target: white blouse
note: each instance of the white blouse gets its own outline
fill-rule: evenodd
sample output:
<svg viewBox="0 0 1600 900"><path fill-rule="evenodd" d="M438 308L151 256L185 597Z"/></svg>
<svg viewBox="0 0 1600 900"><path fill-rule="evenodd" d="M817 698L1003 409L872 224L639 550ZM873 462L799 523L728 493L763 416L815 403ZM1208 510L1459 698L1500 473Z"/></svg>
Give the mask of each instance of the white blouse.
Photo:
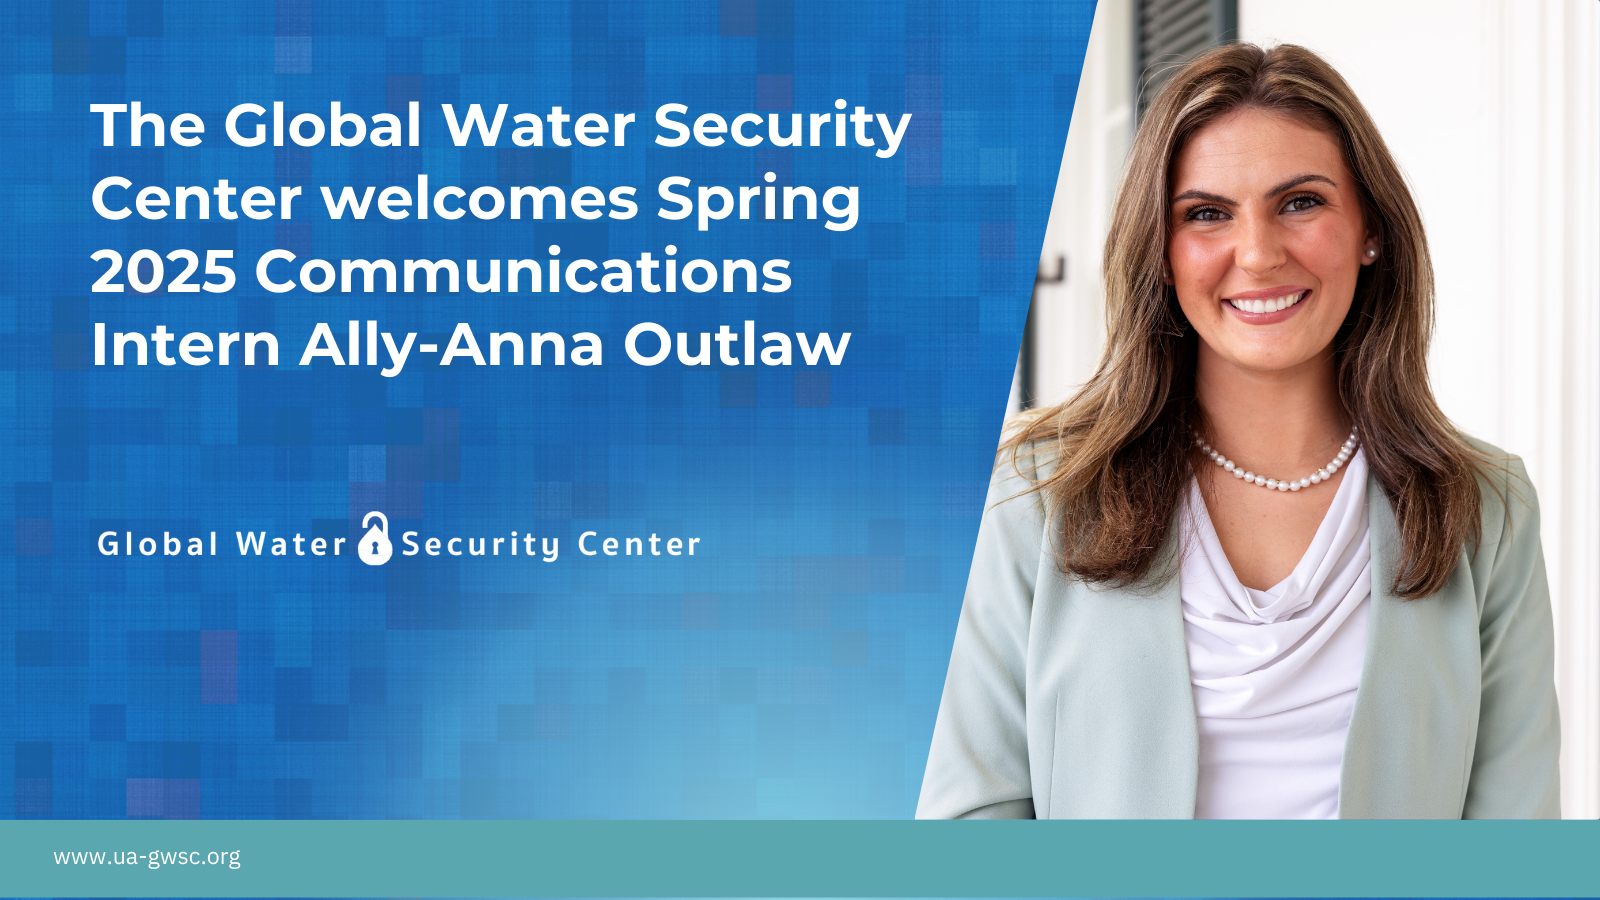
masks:
<svg viewBox="0 0 1600 900"><path fill-rule="evenodd" d="M1336 819L1342 755L1364 657L1371 582L1366 492L1368 467L1359 448L1349 461L1332 504L1303 558L1286 579L1265 592L1242 586L1224 554L1198 488L1193 482L1184 505L1180 589L1199 736L1199 775L1195 818Z"/></svg>

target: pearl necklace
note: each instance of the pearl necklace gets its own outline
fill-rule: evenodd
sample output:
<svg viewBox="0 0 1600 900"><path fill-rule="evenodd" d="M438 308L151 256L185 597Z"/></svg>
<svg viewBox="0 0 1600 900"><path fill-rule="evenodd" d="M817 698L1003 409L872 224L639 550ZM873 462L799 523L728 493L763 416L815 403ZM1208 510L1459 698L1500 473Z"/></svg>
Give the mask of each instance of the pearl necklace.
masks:
<svg viewBox="0 0 1600 900"><path fill-rule="evenodd" d="M1271 490L1284 491L1296 491L1330 479L1348 460L1357 447L1357 429L1354 425L1350 434L1333 460L1310 476L1294 481L1282 481L1265 477L1246 470L1217 452L1196 432L1196 444L1216 464L1236 477Z"/></svg>

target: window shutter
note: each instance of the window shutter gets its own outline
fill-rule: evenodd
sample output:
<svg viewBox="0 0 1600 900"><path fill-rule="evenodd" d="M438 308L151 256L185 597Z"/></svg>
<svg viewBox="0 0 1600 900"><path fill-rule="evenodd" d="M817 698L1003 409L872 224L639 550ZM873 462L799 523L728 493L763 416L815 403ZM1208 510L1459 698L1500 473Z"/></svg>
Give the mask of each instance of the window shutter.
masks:
<svg viewBox="0 0 1600 900"><path fill-rule="evenodd" d="M1210 47L1237 40L1237 0L1136 0L1134 61L1136 69L1137 111L1141 116L1149 102L1180 66Z"/></svg>

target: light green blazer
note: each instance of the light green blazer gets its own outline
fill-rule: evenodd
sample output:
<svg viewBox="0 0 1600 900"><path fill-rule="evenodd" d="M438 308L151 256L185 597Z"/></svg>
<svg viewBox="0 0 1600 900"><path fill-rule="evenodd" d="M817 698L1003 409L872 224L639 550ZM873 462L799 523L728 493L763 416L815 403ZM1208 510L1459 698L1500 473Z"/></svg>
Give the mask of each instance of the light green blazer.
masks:
<svg viewBox="0 0 1600 900"><path fill-rule="evenodd" d="M1193 818L1196 801L1198 737L1175 561L1177 528L1170 529L1162 551L1170 578L1142 591L1090 587L1059 572L1037 494L1018 495L1027 485L1005 464L992 485L976 548L917 811L918 818ZM1393 507L1374 477L1367 488L1373 579L1366 651L1342 762L1339 792L1340 818L1558 818L1558 714L1553 679L1553 628L1534 491L1521 461L1513 458L1497 490L1484 483L1482 535L1476 554L1466 547L1444 591L1409 602L1391 595L1400 543Z"/></svg>

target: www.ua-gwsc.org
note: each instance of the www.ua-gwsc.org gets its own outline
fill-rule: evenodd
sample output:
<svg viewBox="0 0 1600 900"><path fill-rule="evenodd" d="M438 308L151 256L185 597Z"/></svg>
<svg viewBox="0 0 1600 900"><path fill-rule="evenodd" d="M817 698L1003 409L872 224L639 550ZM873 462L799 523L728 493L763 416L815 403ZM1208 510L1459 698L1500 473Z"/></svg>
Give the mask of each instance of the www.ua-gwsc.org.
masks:
<svg viewBox="0 0 1600 900"><path fill-rule="evenodd" d="M158 869L165 865L225 865L233 870L241 868L240 850L227 851L153 851L143 854L132 851L54 851L54 860L56 865L145 865L150 869Z"/></svg>

